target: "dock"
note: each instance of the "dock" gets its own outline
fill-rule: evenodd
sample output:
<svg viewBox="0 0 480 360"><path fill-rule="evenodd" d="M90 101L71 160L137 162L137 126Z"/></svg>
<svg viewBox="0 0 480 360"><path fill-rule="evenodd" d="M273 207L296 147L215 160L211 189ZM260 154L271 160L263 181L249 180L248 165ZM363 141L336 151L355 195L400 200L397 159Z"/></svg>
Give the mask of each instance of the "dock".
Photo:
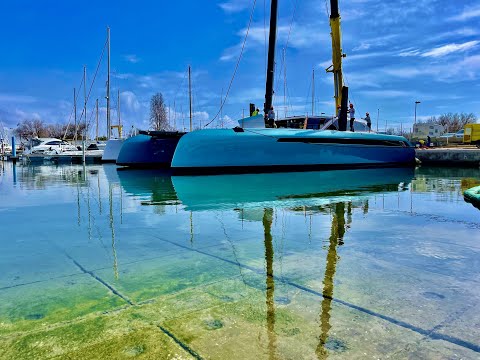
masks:
<svg viewBox="0 0 480 360"><path fill-rule="evenodd" d="M36 164L52 163L57 164L83 164L83 154L60 154L54 155L32 154L23 154L21 160L27 163ZM85 156L85 164L98 164L102 163L102 154L89 154Z"/></svg>
<svg viewBox="0 0 480 360"><path fill-rule="evenodd" d="M480 167L480 149L475 147L466 147L444 148L436 148L416 149L416 157L425 165L435 165L451 167L454 166Z"/></svg>

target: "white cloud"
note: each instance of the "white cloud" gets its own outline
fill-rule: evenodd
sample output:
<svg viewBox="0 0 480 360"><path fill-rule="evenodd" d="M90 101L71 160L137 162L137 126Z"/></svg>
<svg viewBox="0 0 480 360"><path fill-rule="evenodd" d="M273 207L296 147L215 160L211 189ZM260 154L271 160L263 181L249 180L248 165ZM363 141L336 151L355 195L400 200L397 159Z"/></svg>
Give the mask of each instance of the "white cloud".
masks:
<svg viewBox="0 0 480 360"><path fill-rule="evenodd" d="M251 4L251 0L233 0L225 2L218 4L221 9L227 13L234 13L242 11L249 8Z"/></svg>
<svg viewBox="0 0 480 360"><path fill-rule="evenodd" d="M134 93L130 91L125 91L120 93L121 103L122 107L128 111L133 112L137 112L140 108L140 103Z"/></svg>
<svg viewBox="0 0 480 360"><path fill-rule="evenodd" d="M430 37L431 40L439 40L451 37L457 38L460 36L465 37L478 35L480 32L480 30L469 27L462 27L462 28L446 32Z"/></svg>
<svg viewBox="0 0 480 360"><path fill-rule="evenodd" d="M277 45L282 46L288 42L288 47L298 49L314 48L321 44L330 45L330 38L327 32L320 32L312 31L312 29L318 28L318 24L303 24L301 25L294 23L291 25L280 25L277 29ZM264 49L266 38L268 42L269 30L265 30L263 25L254 26L250 28L246 46L247 48ZM225 49L220 59L222 61L228 61L234 59L239 55L247 29L245 28L238 32L238 35L242 38L242 42L234 46Z"/></svg>
<svg viewBox="0 0 480 360"><path fill-rule="evenodd" d="M421 51L417 48L408 48L400 51L399 56L404 57L417 56L421 54Z"/></svg>
<svg viewBox="0 0 480 360"><path fill-rule="evenodd" d="M369 96L381 98L388 98L407 97L412 97L412 94L413 95L411 91L395 90L366 90L361 92L363 94Z"/></svg>
<svg viewBox="0 0 480 360"><path fill-rule="evenodd" d="M134 75L130 73L117 73L113 72L112 71L111 76L118 79L125 80L130 79L134 77Z"/></svg>
<svg viewBox="0 0 480 360"><path fill-rule="evenodd" d="M1 94L0 92L0 103L20 103L24 104L29 103L33 103L37 101L36 97L22 95L6 94Z"/></svg>
<svg viewBox="0 0 480 360"><path fill-rule="evenodd" d="M480 41L470 41L462 44L458 44L454 43L435 48L420 55L420 56L425 57L439 57L447 55L451 53L456 53L465 51L474 47L478 44L480 43Z"/></svg>
<svg viewBox="0 0 480 360"><path fill-rule="evenodd" d="M480 17L480 5L475 5L477 6L470 7L466 7L464 11L460 14L452 17L448 20L457 21L463 21L471 19L476 17Z"/></svg>
<svg viewBox="0 0 480 360"><path fill-rule="evenodd" d="M446 81L444 82L458 81L461 73L461 80L464 81L479 79L480 75L480 55L472 55L464 58L453 63L438 65L427 64L422 66L418 65L414 67L387 68L382 70L384 73L400 78L412 78L420 76L425 77L432 77L437 81Z"/></svg>
<svg viewBox="0 0 480 360"><path fill-rule="evenodd" d="M192 115L195 120L203 122L209 120L210 120L210 116L209 116L208 112L204 111L194 111Z"/></svg>
<svg viewBox="0 0 480 360"><path fill-rule="evenodd" d="M128 55L123 55L123 57L126 61L134 64L140 62L141 60L137 55L133 54L126 54Z"/></svg>
<svg viewBox="0 0 480 360"><path fill-rule="evenodd" d="M383 70L383 72L387 74L395 77L404 78L412 78L423 74L423 71L418 67L400 67L398 68L388 68Z"/></svg>

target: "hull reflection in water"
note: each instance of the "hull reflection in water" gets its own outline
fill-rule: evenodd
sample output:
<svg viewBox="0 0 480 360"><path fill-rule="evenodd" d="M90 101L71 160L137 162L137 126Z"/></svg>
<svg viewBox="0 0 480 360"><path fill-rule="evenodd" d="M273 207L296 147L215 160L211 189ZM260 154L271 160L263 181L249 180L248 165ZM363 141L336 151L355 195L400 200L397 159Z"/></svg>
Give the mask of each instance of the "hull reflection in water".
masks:
<svg viewBox="0 0 480 360"><path fill-rule="evenodd" d="M318 304L318 326L317 341L313 350L318 359L327 359L333 353L340 353L347 350L345 341L330 332L335 324L332 320L336 269L341 263L338 253L339 247L344 245L346 229L352 227L352 214L354 208L362 208L364 213L368 211L368 199L356 204L352 197L380 192L396 191L407 186L414 177L414 169L402 168L379 169L346 170L298 173L283 173L244 175L172 177L166 172L152 171L118 171L119 177L125 191L139 197L143 204L164 205L178 200L191 212L196 211L222 209L242 209L261 210L262 217L255 219L263 224L265 313L266 349L269 358L274 359L278 356L277 308L275 294L277 282L284 284L287 280L275 273L275 237L272 232L273 221L278 207L287 208L302 205L323 205L314 209L331 215L331 223L321 289L315 290L321 297ZM293 282L291 286L298 287Z"/></svg>
<svg viewBox="0 0 480 360"><path fill-rule="evenodd" d="M344 170L313 172L256 174L238 175L204 176L172 176L172 182L179 200L190 210L205 210L218 208L272 206L293 206L301 203L305 205L331 202L332 198L348 195L353 196L368 192L398 191L399 186L406 186L414 176L414 169L406 168L385 168L379 169Z"/></svg>
<svg viewBox="0 0 480 360"><path fill-rule="evenodd" d="M120 182L126 193L134 195L141 199L142 204L147 205L169 205L177 203L177 196L175 192L169 172L160 170L155 170L121 169L117 171Z"/></svg>

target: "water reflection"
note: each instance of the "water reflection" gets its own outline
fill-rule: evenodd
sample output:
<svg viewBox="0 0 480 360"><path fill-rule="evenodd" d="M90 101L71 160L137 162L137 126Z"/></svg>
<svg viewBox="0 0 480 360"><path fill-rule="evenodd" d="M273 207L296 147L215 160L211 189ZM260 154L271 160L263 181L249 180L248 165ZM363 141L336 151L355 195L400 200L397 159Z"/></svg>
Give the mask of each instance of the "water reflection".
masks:
<svg viewBox="0 0 480 360"><path fill-rule="evenodd" d="M390 191L398 191L399 186L405 188L414 176L414 170L405 168L387 169L347 170L297 173L254 174L248 175L194 176L170 177L169 173L158 171L117 171L122 186L127 193L134 195L141 200L142 205L153 205L157 207L159 212L163 212L166 205L183 204L187 210L193 211L227 209L239 209L251 207L263 208L271 205L284 207L307 206L327 204L332 198L346 196L354 196L371 193Z"/></svg>
<svg viewBox="0 0 480 360"><path fill-rule="evenodd" d="M275 359L276 347L275 322L275 314L274 293L275 289L273 265L274 253L271 230L273 217L273 209L269 208L264 209L264 213L262 221L264 229L264 243L265 249L266 271L266 287L267 327L268 339L269 359Z"/></svg>
<svg viewBox="0 0 480 360"><path fill-rule="evenodd" d="M318 359L326 359L328 356L328 351L326 347L329 337L329 332L331 328L330 319L330 314L332 307L334 284L334 279L338 258L337 251L337 247L344 244L343 240L345 233L345 203L341 202L332 205L333 214L330 234L325 273L323 281L323 298L321 306L320 321L320 327L321 333L319 339L319 343L317 347L316 352ZM351 203L347 204L349 219L349 223L351 223Z"/></svg>
<svg viewBox="0 0 480 360"><path fill-rule="evenodd" d="M124 303L153 304L145 306L154 320L166 325L174 335L185 338L194 335L196 340L189 345L208 356L219 339L238 334L249 350L256 349L262 354L256 358L319 358L338 357L353 358L375 348L377 358L395 353L416 335L441 338L437 329L445 329L445 341L477 350L475 341L458 334L469 324L467 310L475 305L474 282L479 270L474 256L478 251L478 213L463 205L463 198L457 195L464 185L480 179L477 169L442 171L442 178L431 170L389 169L332 171L311 173L178 177L159 171L121 171L109 166L30 168L18 166L17 186L13 186L13 167L9 164L1 170L0 193L5 200L0 206L5 224L17 219L31 218L31 227L37 229L37 237L31 240L26 232L19 235L26 244L4 244L7 259L2 268L4 293L27 294L26 286L59 275L71 275L72 261L96 285L71 283L72 300L55 304L56 308L76 303L79 293L95 299L94 289L101 289L97 299L105 299L103 286L118 290L116 302L101 307L107 311ZM34 255L38 252L57 261L45 270L44 262L37 268L45 274L30 276L30 257L21 258L19 248ZM202 329L195 325L214 317L213 328ZM453 323L448 313L466 315L449 328L445 324ZM49 218L39 210L39 204L56 210ZM26 318L41 312L27 308L20 315ZM443 193L455 200L455 207L439 198ZM425 310L422 318L411 304L419 303ZM12 314L10 302L4 301L3 314ZM364 313L365 318L355 319L351 311ZM164 310L156 309L155 298ZM71 233L66 242L63 235Z"/></svg>
<svg viewBox="0 0 480 360"><path fill-rule="evenodd" d="M190 214L190 223L191 243L193 243L193 211L236 210L243 221L246 213L250 220L259 221L259 217L250 215L260 208L263 213L261 220L264 232L266 316L266 325L269 359L277 359L277 335L275 329L275 294L274 251L272 229L272 224L277 208L309 214L311 228L311 216L316 213L332 214L326 264L323 281L322 299L319 314L320 332L315 352L319 359L326 359L331 349L338 350L342 342L330 339L332 302L334 297L334 280L339 258L337 251L338 247L343 245L345 232L351 225L354 205L351 201L361 199L358 203L364 214L368 214L369 202L362 195L399 191L407 188L413 177L414 173L412 169L397 168L393 169L349 170L286 174L282 173L274 174L172 177L163 172L119 171L120 182L125 191L136 196L142 205L151 205L158 207L181 203Z"/></svg>

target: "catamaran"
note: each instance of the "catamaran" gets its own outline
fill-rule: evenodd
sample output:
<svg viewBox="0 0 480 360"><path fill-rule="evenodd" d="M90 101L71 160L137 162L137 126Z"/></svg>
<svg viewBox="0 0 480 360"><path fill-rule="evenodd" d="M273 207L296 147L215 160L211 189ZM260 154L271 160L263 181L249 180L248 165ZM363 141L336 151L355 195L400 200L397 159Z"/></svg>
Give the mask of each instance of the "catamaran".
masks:
<svg viewBox="0 0 480 360"><path fill-rule="evenodd" d="M247 128L238 127L231 129L205 129L188 133L181 137L175 150L171 166L175 174L257 173L283 171L306 171L318 169L335 169L400 166L413 166L415 162L415 150L405 137L372 133L362 133L346 131L347 121L348 88L343 85L342 64L343 53L341 45L340 18L338 7L338 0L330 0L331 8L330 22L332 39L332 65L326 70L334 74L335 94L335 105L341 109L338 121L339 130L320 130L277 128ZM264 113L272 106L278 0L271 0L271 9L268 60Z"/></svg>

